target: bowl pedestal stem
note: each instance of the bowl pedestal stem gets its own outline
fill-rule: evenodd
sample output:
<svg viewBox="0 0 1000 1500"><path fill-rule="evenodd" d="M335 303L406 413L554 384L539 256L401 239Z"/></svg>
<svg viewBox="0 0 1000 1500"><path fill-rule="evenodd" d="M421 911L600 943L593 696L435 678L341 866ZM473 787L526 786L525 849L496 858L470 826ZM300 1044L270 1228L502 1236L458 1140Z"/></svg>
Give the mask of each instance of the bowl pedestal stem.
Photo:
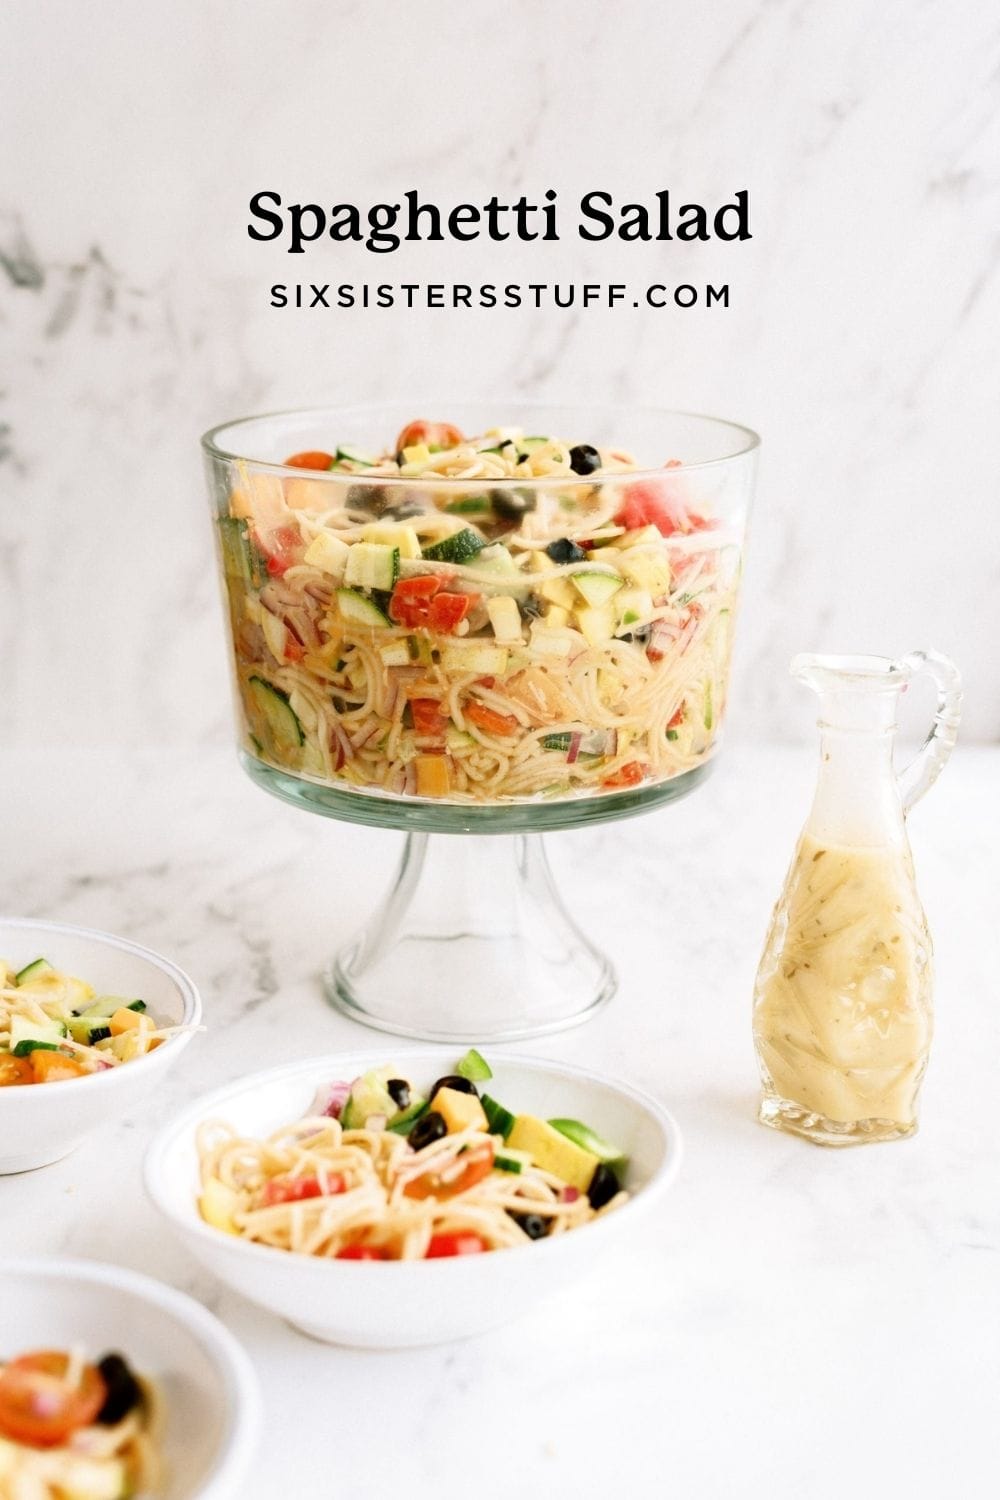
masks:
<svg viewBox="0 0 1000 1500"><path fill-rule="evenodd" d="M617 984L612 966L572 921L556 890L541 835L457 836L410 833L391 886L367 925L339 952L324 981L331 1003L369 1026L406 1036L469 1043L508 1041L551 1033L584 1022L612 997Z"/></svg>

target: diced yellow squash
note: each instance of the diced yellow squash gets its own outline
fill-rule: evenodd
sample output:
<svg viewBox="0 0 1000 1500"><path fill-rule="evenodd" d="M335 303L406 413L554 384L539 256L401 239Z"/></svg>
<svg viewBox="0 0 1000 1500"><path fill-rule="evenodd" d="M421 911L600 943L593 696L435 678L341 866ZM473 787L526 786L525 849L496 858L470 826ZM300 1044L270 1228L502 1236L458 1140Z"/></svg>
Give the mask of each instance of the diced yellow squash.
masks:
<svg viewBox="0 0 1000 1500"><path fill-rule="evenodd" d="M577 601L577 595L569 578L557 575L541 583L538 591L540 595L548 601L561 606L567 610L571 610Z"/></svg>
<svg viewBox="0 0 1000 1500"><path fill-rule="evenodd" d="M624 550L635 546L662 545L663 541L663 536L656 526L650 524L632 531L627 531L616 539L615 546Z"/></svg>
<svg viewBox="0 0 1000 1500"><path fill-rule="evenodd" d="M619 628L626 629L648 622L652 615L654 607L652 596L648 590L633 587L622 590L615 598L614 602Z"/></svg>
<svg viewBox="0 0 1000 1500"><path fill-rule="evenodd" d="M233 1218L234 1213L239 1201L237 1192L213 1176L204 1183L199 1200L199 1210L203 1219L212 1226L227 1233L238 1234L238 1230Z"/></svg>
<svg viewBox="0 0 1000 1500"><path fill-rule="evenodd" d="M450 768L447 757L441 755L423 754L415 757L413 763L415 767L417 783L417 795L429 797L446 796L451 791Z"/></svg>
<svg viewBox="0 0 1000 1500"><path fill-rule="evenodd" d="M262 610L260 623L265 642L274 659L280 663L284 663L289 634L287 628L282 620L267 610Z"/></svg>
<svg viewBox="0 0 1000 1500"><path fill-rule="evenodd" d="M520 612L516 602L511 596L498 596L487 600L487 611L496 639L507 644L519 643L523 640Z"/></svg>
<svg viewBox="0 0 1000 1500"><path fill-rule="evenodd" d="M619 563L622 573L638 588L645 590L655 599L668 593L671 575L669 560L664 549L660 546L656 548L631 548L623 552Z"/></svg>
<svg viewBox="0 0 1000 1500"><path fill-rule="evenodd" d="M558 604L550 604L546 610L544 618L546 626L550 629L559 629L568 625L570 617L568 609Z"/></svg>
<svg viewBox="0 0 1000 1500"><path fill-rule="evenodd" d="M441 649L441 666L445 672L465 673L470 672L479 675L503 676L507 670L509 654L507 648L493 644L481 638L475 638L466 643L451 641Z"/></svg>
<svg viewBox="0 0 1000 1500"><path fill-rule="evenodd" d="M48 1000L57 1000L73 1009L81 1008L93 999L95 991L92 987L83 981L73 976L63 975L57 972L39 975L35 980L27 980L18 986L19 993L33 996L41 1002Z"/></svg>
<svg viewBox="0 0 1000 1500"><path fill-rule="evenodd" d="M284 497L286 505L292 510L309 510L321 512L334 503L335 493L329 484L321 480L302 478L289 478L284 481Z"/></svg>
<svg viewBox="0 0 1000 1500"><path fill-rule="evenodd" d="M317 534L309 545L304 555L304 562L336 577L343 577L350 548L344 541L324 531Z"/></svg>
<svg viewBox="0 0 1000 1500"><path fill-rule="evenodd" d="M403 467L409 468L425 466L430 460L431 456L429 447L425 444L419 443L403 449L402 453Z"/></svg>
<svg viewBox="0 0 1000 1500"><path fill-rule="evenodd" d="M412 559L419 559L421 555L420 543L413 526L402 524L382 523L370 523L362 528L361 541L385 545L398 549L401 558Z"/></svg>
<svg viewBox="0 0 1000 1500"><path fill-rule="evenodd" d="M578 627L590 645L596 646L604 643L613 637L615 625L615 613L613 604L609 602L602 605L577 607L576 618Z"/></svg>
<svg viewBox="0 0 1000 1500"><path fill-rule="evenodd" d="M406 639L396 639L379 648L379 654L385 666L407 666L411 664L409 647Z"/></svg>
<svg viewBox="0 0 1000 1500"><path fill-rule="evenodd" d="M467 1129L474 1129L488 1131L489 1127L488 1121L478 1096L446 1087L438 1088L430 1104L430 1109L440 1113L446 1124L448 1133L457 1133Z"/></svg>
<svg viewBox="0 0 1000 1500"><path fill-rule="evenodd" d="M580 640L565 629L555 628L548 618L532 622L530 644L534 651L543 655L561 657L569 656L574 646L574 640ZM552 610L559 607L551 606Z"/></svg>
<svg viewBox="0 0 1000 1500"><path fill-rule="evenodd" d="M558 1132L544 1120L528 1115L518 1115L507 1139L507 1147L528 1152L536 1166L557 1176L568 1185L585 1193L600 1162L594 1154L583 1149Z"/></svg>

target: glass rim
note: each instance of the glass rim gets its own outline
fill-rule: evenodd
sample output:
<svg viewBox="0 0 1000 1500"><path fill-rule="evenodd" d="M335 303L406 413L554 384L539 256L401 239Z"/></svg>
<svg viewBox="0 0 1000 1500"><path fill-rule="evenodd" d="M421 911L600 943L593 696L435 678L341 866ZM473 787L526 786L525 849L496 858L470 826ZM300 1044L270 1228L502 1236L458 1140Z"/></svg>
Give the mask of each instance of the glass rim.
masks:
<svg viewBox="0 0 1000 1500"><path fill-rule="evenodd" d="M515 399L510 403L522 409L546 410L562 405L580 412L621 413L625 415L694 420L743 434L744 445L731 453L699 461L673 463L668 471L664 466L615 471L597 477L582 475L475 477L449 476L427 473L412 477L400 475L368 475L363 472L314 470L257 458L225 449L216 441L221 433L255 423L277 419L343 412L373 412L397 403L391 398L376 401L284 409L238 417L216 424L201 435L200 444L207 456L224 462L251 465L255 470L282 476L353 485L392 486L471 486L488 484L490 488L561 487L568 483L593 485L609 482L631 482L656 479L720 467L755 454L761 445L760 435L746 425L727 418L672 408L629 405L618 402L607 405ZM485 398L465 399L452 402L432 402L441 408L489 403Z"/></svg>

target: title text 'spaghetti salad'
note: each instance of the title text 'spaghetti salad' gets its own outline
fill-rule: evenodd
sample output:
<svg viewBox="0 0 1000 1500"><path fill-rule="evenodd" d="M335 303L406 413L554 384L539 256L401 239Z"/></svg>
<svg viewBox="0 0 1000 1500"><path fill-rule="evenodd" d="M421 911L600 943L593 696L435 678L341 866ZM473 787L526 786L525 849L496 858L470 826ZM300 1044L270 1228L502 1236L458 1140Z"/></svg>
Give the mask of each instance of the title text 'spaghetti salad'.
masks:
<svg viewBox="0 0 1000 1500"><path fill-rule="evenodd" d="M626 1158L581 1121L516 1114L478 1087L492 1078L487 1062L474 1049L424 1094L394 1066L323 1088L309 1115L262 1140L241 1138L222 1122L205 1122L199 1133L202 1217L214 1227L260 1244L326 1258L373 1261L436 1259L509 1248L574 1230L626 1201L621 1182Z"/></svg>
<svg viewBox="0 0 1000 1500"><path fill-rule="evenodd" d="M17 970L0 958L0 1087L59 1081L94 1074L144 1055L176 1032L177 1028L159 1027L147 1012L144 1000L95 995L94 988L80 979L58 971L42 957Z"/></svg>
<svg viewBox="0 0 1000 1500"><path fill-rule="evenodd" d="M88 1363L79 1350L61 1351L45 1350L23 1354L0 1365L0 1500L120 1500L157 1493L162 1473L155 1436L157 1398L150 1383L137 1377L119 1354L107 1354L95 1364Z"/></svg>
<svg viewBox="0 0 1000 1500"><path fill-rule="evenodd" d="M616 451L500 427L470 440L448 424L416 422L402 430L391 453L367 454L348 446L291 455L285 465L303 475L277 476L239 462L220 533L235 648L238 690L250 748L256 757L281 770L349 787L471 803L601 794L666 780L695 768L710 754L724 704L740 553L737 538L690 503L682 473L629 481L632 458ZM341 476L338 486L317 478L319 470Z"/></svg>

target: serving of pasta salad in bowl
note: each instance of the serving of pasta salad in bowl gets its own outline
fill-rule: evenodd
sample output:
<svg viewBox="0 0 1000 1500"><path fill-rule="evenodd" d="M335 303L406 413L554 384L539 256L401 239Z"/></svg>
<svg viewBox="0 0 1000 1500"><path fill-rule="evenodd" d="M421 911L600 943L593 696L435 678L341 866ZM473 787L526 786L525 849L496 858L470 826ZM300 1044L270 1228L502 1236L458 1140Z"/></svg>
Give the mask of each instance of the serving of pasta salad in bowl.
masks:
<svg viewBox="0 0 1000 1500"><path fill-rule="evenodd" d="M654 1101L634 1089L569 1066L501 1054L438 1048L393 1057L371 1053L328 1056L278 1067L213 1092L165 1127L146 1154L146 1189L191 1251L224 1283L321 1340L367 1347L405 1347L466 1337L519 1315L581 1272L655 1206L679 1169L680 1139L675 1122Z"/></svg>
<svg viewBox="0 0 1000 1500"><path fill-rule="evenodd" d="M492 809L522 810L523 827L562 827L597 804L611 817L690 790L709 768L723 718L757 438L734 424L673 413L455 406L431 422L389 405L254 418L217 428L204 438L230 627L242 757L250 775L279 795L355 821L392 821L385 803L406 802L412 827L446 828L448 809L460 808L472 827L487 828Z"/></svg>

